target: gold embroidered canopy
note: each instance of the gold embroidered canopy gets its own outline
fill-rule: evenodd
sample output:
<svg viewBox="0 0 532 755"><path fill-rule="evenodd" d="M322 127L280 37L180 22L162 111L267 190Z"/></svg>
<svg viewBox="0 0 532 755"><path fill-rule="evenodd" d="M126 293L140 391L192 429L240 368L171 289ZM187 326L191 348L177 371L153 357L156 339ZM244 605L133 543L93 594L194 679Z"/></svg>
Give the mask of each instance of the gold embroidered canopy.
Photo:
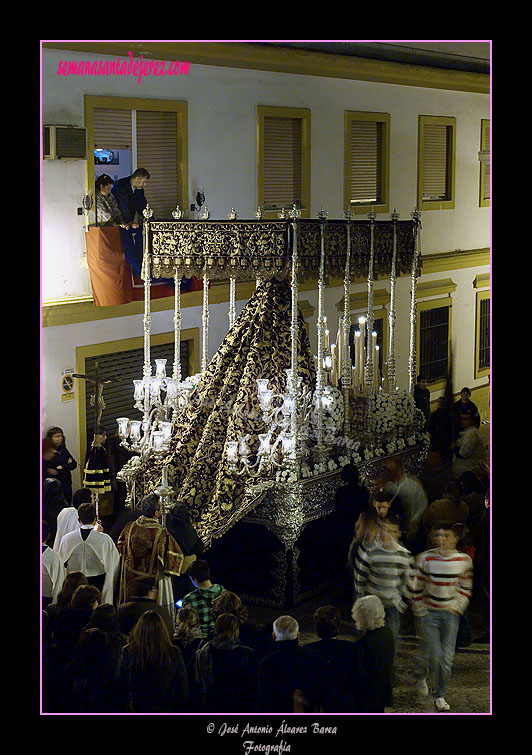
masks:
<svg viewBox="0 0 532 755"><path fill-rule="evenodd" d="M148 224L149 244L151 251L151 273L153 277L172 277L176 271L183 276L207 277L211 279L247 279L289 276L294 239L293 224L297 222L298 279L302 280L318 278L320 263L321 226L324 225L326 258L325 271L326 276L343 277L345 273L347 248L350 243L350 273L352 277L367 276L370 256L371 238L371 221L305 219L291 220L236 220L227 221L153 221ZM394 224L396 228L397 255L396 264L397 274L410 274L414 252L414 221L379 221L374 224L374 271L377 275L390 273L394 241Z"/></svg>

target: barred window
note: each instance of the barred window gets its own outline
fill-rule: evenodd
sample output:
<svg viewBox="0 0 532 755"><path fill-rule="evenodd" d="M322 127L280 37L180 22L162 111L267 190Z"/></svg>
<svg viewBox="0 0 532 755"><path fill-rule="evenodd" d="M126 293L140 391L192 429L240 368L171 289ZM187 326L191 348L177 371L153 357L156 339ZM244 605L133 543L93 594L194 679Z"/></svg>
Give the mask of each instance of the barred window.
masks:
<svg viewBox="0 0 532 755"><path fill-rule="evenodd" d="M420 311L419 372L426 375L429 384L446 378L448 373L449 327L449 306L433 308Z"/></svg>
<svg viewBox="0 0 532 755"><path fill-rule="evenodd" d="M479 322L479 344L478 365L479 369L490 368L490 298L485 298L480 301Z"/></svg>

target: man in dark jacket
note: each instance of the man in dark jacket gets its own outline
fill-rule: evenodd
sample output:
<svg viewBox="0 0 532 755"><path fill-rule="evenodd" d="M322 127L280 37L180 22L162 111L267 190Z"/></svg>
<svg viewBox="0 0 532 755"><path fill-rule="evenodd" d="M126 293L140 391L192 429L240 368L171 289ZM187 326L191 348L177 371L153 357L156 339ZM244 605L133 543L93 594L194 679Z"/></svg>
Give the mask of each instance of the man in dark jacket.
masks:
<svg viewBox="0 0 532 755"><path fill-rule="evenodd" d="M284 615L278 618L273 624L273 635L276 642L276 650L260 661L258 668L258 687L257 708L259 712L280 713L294 713L294 695L299 694L304 700L305 708L310 712L333 712L337 701L332 676L321 653L308 647L299 645L299 624L293 617Z"/></svg>
<svg viewBox="0 0 532 755"><path fill-rule="evenodd" d="M136 276L141 277L143 250L142 227L142 214L147 205L144 189L150 177L149 172L143 168L138 168L132 175L118 180L113 185L112 192L115 197L125 223L126 227L119 230L124 254Z"/></svg>
<svg viewBox="0 0 532 755"><path fill-rule="evenodd" d="M184 556L184 560L180 575L172 578L174 594L174 600L178 600L190 591L190 582L187 575L188 568L195 559L201 557L205 550L205 546L191 523L187 507L183 504L177 504L167 513L165 525L167 529L179 545Z"/></svg>
<svg viewBox="0 0 532 755"><path fill-rule="evenodd" d="M481 420L477 406L471 400L471 392L469 388L463 387L460 393L460 399L454 403L453 407L455 418L455 437L457 437L461 430L460 415L465 414L470 415L473 420L472 425L479 429Z"/></svg>
<svg viewBox="0 0 532 755"><path fill-rule="evenodd" d="M417 382L413 394L416 407L422 411L425 417L425 428L431 416L430 403L430 391L427 387L427 380L424 374L417 375Z"/></svg>

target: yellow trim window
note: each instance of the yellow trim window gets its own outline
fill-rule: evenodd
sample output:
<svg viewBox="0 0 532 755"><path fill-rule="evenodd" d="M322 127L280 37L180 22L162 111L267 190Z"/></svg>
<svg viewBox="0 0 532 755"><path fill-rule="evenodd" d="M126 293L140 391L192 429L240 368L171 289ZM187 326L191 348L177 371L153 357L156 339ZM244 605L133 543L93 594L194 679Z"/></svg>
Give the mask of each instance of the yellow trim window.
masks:
<svg viewBox="0 0 532 755"><path fill-rule="evenodd" d="M87 189L94 191L94 178L104 172L112 176L124 177L140 167L148 170L150 178L146 195L150 206L158 220L171 219L171 214L178 203L182 208L188 206L188 148L187 103L183 101L146 99L122 97L93 96L85 95L85 118L89 159L87 161ZM105 163L111 154L118 164Z"/></svg>
<svg viewBox="0 0 532 755"><path fill-rule="evenodd" d="M426 375L427 381L433 391L444 388L449 368L451 333L452 300L450 296L439 299L422 302L418 302L417 333L417 359L418 373Z"/></svg>
<svg viewBox="0 0 532 755"><path fill-rule="evenodd" d="M454 209L455 203L455 166L456 144L456 118L452 117L426 116L420 115L418 122L418 206L420 210L443 209Z"/></svg>
<svg viewBox="0 0 532 755"><path fill-rule="evenodd" d="M481 131L480 148L481 152L480 169L479 207L490 207L490 120L481 119Z"/></svg>
<svg viewBox="0 0 532 755"><path fill-rule="evenodd" d="M487 291L479 291L476 295L476 316L475 339L475 379L490 374L490 290Z"/></svg>
<svg viewBox="0 0 532 755"><path fill-rule="evenodd" d="M258 105L257 110L257 150L258 206L262 207L265 218L276 218L283 207L288 211L295 205L301 212L301 217L309 217L310 205L310 110L303 108L272 107Z"/></svg>
<svg viewBox="0 0 532 755"><path fill-rule="evenodd" d="M344 208L355 213L365 213L371 206L380 212L389 212L389 161L390 115L386 113L344 111L344 132L345 136L344 157L345 162L344 177Z"/></svg>

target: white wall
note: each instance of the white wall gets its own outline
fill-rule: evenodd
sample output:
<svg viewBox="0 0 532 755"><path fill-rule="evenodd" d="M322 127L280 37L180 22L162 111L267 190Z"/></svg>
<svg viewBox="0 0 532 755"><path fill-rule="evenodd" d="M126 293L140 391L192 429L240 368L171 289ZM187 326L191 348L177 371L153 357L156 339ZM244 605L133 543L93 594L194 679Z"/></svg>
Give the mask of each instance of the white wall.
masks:
<svg viewBox="0 0 532 755"><path fill-rule="evenodd" d="M324 206L331 218L343 216L344 110L387 111L391 116L390 209L396 208L402 219L408 219L416 204L418 114L457 117L456 186L456 210L422 212L422 254L484 248L490 246L490 209L478 207L480 120L491 117L489 95L210 66L191 65L189 74L175 77L143 77L140 83L133 76L57 76L59 60L101 60L105 56L48 50L42 50L43 123L84 126L84 94L187 100L188 106L189 193L188 208L199 186L204 186L211 218L225 218L233 206L241 218L252 217L257 205L256 144L256 108L257 104L311 108L311 218ZM84 218L75 214L85 190L85 161L43 161L42 301L91 294L88 273L81 265ZM142 315L42 329L43 374L42 379L43 428L56 423L63 427L71 453L79 453L76 402L61 403L61 370L75 367L75 347L138 336L143 332ZM456 389L465 384L472 388L482 382L473 380L475 291L471 283L477 273L489 271L488 266L433 274L430 279L451 277L458 285L453 297L453 327ZM396 345L398 378L406 387L408 376L410 278L400 278L397 287L398 320ZM210 307L209 352L212 356L227 331L227 303ZM327 291L325 310L334 341L338 317L337 302L343 297L343 288ZM172 311L152 313L152 333L173 331ZM183 309L182 328L201 327L201 307ZM301 292L300 299L307 299L317 307L317 292ZM352 292L366 290L365 284L356 284ZM312 334L316 319L316 312L310 322ZM245 302L238 302L238 313Z"/></svg>

